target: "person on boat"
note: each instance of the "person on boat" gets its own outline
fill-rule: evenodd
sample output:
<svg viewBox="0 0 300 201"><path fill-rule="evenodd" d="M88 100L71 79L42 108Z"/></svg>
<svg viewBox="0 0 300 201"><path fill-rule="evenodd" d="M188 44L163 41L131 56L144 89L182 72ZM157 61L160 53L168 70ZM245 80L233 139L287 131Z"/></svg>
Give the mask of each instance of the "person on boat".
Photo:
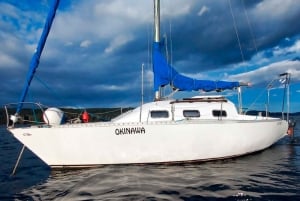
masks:
<svg viewBox="0 0 300 201"><path fill-rule="evenodd" d="M82 119L83 123L88 123L89 121L89 115L87 111L85 110L82 114Z"/></svg>

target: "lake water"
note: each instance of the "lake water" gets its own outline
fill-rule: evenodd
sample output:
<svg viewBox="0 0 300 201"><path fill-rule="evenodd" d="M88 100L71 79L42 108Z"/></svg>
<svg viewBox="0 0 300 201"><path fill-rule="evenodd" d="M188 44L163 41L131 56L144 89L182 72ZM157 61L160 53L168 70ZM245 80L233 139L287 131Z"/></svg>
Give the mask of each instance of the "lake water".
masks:
<svg viewBox="0 0 300 201"><path fill-rule="evenodd" d="M26 148L15 175L10 176L22 146L7 132L5 127L0 127L0 200L125 200L223 200L236 200L240 201L257 200L300 200L300 123L298 119L293 142L288 138L283 139L265 151L233 159L202 163L179 165L119 165L105 166L97 168L68 171L52 171Z"/></svg>

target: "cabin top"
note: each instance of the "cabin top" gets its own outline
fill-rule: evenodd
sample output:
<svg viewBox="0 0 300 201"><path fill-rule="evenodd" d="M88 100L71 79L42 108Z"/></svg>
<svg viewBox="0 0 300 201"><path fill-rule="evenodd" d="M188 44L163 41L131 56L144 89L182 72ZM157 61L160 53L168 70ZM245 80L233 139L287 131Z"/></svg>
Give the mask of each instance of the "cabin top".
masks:
<svg viewBox="0 0 300 201"><path fill-rule="evenodd" d="M166 100L147 103L112 120L114 122L130 122L137 121L141 120L142 122L163 121L168 121L173 120L175 121L191 119L220 119L224 118L229 119L235 119L238 115L235 105L229 100L222 96L197 96L190 98L185 98L178 100Z"/></svg>

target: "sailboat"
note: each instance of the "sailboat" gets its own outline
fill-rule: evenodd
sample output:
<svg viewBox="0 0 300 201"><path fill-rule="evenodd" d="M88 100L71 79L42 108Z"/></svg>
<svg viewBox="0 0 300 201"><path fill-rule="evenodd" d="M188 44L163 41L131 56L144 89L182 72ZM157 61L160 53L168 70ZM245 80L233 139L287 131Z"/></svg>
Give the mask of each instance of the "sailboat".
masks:
<svg viewBox="0 0 300 201"><path fill-rule="evenodd" d="M242 87L245 83L222 81L198 80L190 78L179 73L167 62L162 52L159 29L160 25L160 0L154 0L154 22L153 65L155 98L153 102L144 103L140 106L117 117L108 122L70 122L64 121L64 112L58 108L40 108L43 112L42 118L44 123L38 125L20 124L19 122L25 118L20 115L25 103L24 101L30 83L38 64L39 57L51 26L59 1L55 0L48 17L46 25L36 52L33 57L32 66L27 77L26 87L23 91L15 113L11 114L11 110L6 107L8 123L7 128L10 133L48 165L53 168L80 167L88 167L109 164L137 164L160 163L177 163L214 160L236 157L252 153L266 149L288 134L288 121L281 118L262 117L257 115L253 116L240 113L232 101L221 95L196 96L179 99L165 98L161 96L160 89L167 85L178 91L213 91L232 90Z"/></svg>

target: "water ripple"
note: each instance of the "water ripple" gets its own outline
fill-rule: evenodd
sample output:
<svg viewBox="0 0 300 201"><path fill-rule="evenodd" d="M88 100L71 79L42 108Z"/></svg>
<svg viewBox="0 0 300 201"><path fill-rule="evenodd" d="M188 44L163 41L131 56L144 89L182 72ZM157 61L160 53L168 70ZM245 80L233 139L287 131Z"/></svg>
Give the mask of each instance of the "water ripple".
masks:
<svg viewBox="0 0 300 201"><path fill-rule="evenodd" d="M265 151L239 158L220 161L179 165L113 165L90 169L67 171L52 171L29 151L26 152L17 171L17 175L13 177L9 176L21 146L9 137L0 141L0 147L5 151L0 153L1 166L0 179L0 200L56 200L60 201L79 200L168 200L236 200L240 201L251 200L300 200L300 137L299 129L297 135L292 141L285 139ZM16 148L10 148L11 144Z"/></svg>

